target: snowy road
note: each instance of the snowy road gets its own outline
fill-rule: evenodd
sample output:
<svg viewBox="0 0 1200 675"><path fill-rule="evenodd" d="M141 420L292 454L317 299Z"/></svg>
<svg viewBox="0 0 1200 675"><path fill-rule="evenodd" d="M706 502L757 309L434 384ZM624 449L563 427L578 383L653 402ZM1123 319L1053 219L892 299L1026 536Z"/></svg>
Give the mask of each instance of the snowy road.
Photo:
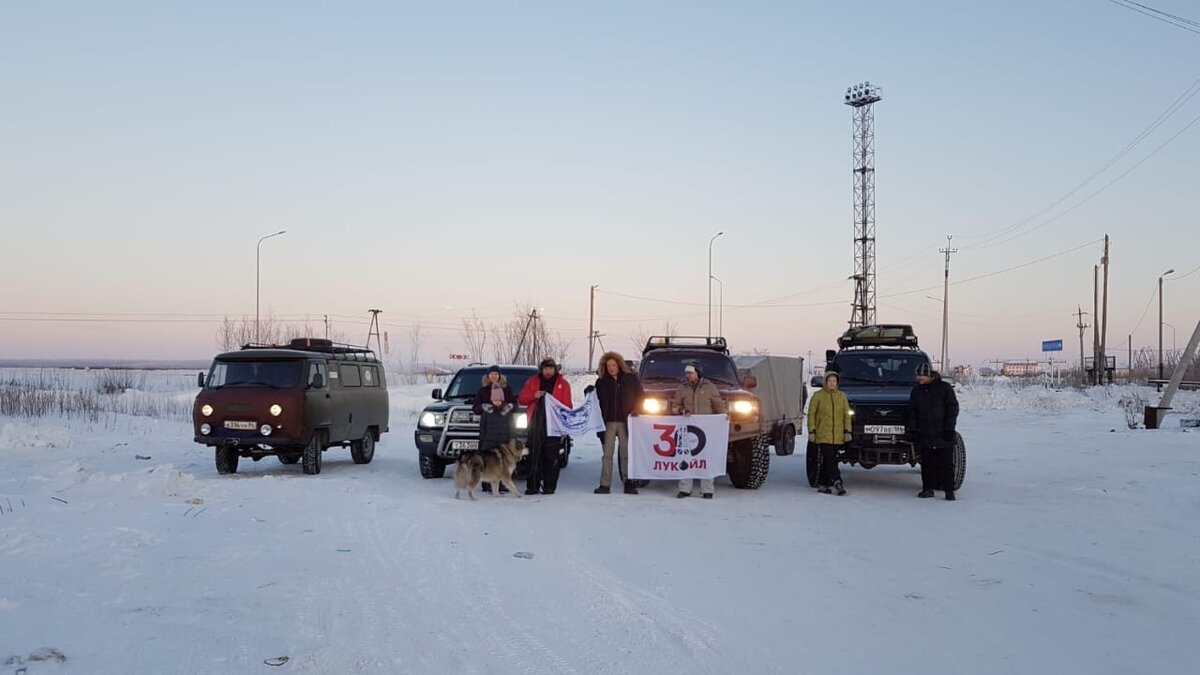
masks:
<svg viewBox="0 0 1200 675"><path fill-rule="evenodd" d="M217 477L209 453L190 442L186 424L125 417L108 424L0 419L0 662L36 673L592 673L775 672L1170 673L1190 671L1200 608L1200 433L1126 431L1120 412L966 412L961 425L969 444L968 478L957 503L915 499L920 477L911 469L845 469L848 497L817 495L805 485L803 456L773 458L770 478L760 491L736 491L720 480L716 500L675 500L673 486L655 485L638 496L590 494L599 474L597 444L582 444L554 496L454 501L452 480L420 480L410 429L393 427L370 466L353 466L346 451L331 451L318 478L270 460L243 464L237 477ZM66 662L29 659L45 647L60 651ZM285 655L288 663L272 669L263 660Z"/></svg>

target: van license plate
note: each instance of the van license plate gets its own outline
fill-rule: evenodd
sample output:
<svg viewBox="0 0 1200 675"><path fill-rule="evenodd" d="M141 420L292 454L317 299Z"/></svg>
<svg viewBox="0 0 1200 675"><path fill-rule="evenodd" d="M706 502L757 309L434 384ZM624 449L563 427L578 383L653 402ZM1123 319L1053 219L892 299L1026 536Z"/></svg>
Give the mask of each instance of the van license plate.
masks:
<svg viewBox="0 0 1200 675"><path fill-rule="evenodd" d="M866 425L864 429L864 433L869 434L885 435L902 434L906 433L906 428L902 425Z"/></svg>
<svg viewBox="0 0 1200 675"><path fill-rule="evenodd" d="M255 422L245 421L226 421L224 424L225 428L235 430L250 430L252 431L257 429L257 425Z"/></svg>
<svg viewBox="0 0 1200 675"><path fill-rule="evenodd" d="M469 451L478 450L478 441L472 440L462 440L460 441L451 441L450 446L451 450L460 451Z"/></svg>

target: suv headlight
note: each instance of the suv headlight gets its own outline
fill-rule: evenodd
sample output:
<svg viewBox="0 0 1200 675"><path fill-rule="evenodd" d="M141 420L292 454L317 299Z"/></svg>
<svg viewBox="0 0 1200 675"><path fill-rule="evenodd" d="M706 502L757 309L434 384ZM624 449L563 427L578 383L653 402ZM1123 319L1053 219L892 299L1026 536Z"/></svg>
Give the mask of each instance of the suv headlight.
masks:
<svg viewBox="0 0 1200 675"><path fill-rule="evenodd" d="M744 415L752 414L757 411L757 406L753 401L745 400L737 400L732 402L731 408L734 413Z"/></svg>
<svg viewBox="0 0 1200 675"><path fill-rule="evenodd" d="M209 435L211 432L211 427L208 423L200 424L200 431L202 435Z"/></svg>
<svg viewBox="0 0 1200 675"><path fill-rule="evenodd" d="M528 413L520 413L516 418L516 429L523 430L528 428Z"/></svg>
<svg viewBox="0 0 1200 675"><path fill-rule="evenodd" d="M269 409L270 415L277 417L281 415L283 411L282 407L277 404L273 404Z"/></svg>
<svg viewBox="0 0 1200 675"><path fill-rule="evenodd" d="M208 417L213 414L213 409L211 405L206 404L201 407L201 412L203 416Z"/></svg>
<svg viewBox="0 0 1200 675"><path fill-rule="evenodd" d="M666 409L666 405L664 401L656 398L645 398L642 403L642 411L648 414L655 415L663 413Z"/></svg>
<svg viewBox="0 0 1200 675"><path fill-rule="evenodd" d="M444 426L445 420L445 413L424 412L419 420L418 426L429 428L441 427Z"/></svg>

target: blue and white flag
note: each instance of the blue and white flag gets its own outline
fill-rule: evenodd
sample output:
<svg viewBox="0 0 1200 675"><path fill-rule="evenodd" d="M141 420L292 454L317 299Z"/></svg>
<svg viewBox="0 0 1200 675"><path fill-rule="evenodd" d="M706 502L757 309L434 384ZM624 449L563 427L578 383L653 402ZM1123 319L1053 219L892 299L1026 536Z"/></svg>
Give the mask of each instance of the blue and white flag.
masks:
<svg viewBox="0 0 1200 675"><path fill-rule="evenodd" d="M594 391L587 394L583 403L580 407L572 409L549 395L543 397L546 402L546 433L549 438L566 436L583 437L605 431L605 426L598 400Z"/></svg>

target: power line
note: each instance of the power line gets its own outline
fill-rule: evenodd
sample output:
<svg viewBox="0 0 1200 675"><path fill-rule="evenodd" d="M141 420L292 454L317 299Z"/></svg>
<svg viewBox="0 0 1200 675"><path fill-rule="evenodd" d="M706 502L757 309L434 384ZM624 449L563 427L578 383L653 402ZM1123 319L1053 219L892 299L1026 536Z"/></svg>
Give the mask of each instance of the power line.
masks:
<svg viewBox="0 0 1200 675"><path fill-rule="evenodd" d="M968 247L980 249L1002 244L1035 231L1060 219L1089 201L1135 169L1180 135L1196 122L1195 119L1173 136L1128 170L1085 199L1064 212L1045 222L1010 237L1008 235L1019 230L1069 199L1126 156L1142 142L1158 129L1173 115L1200 92L1200 79L1197 79L1132 140L1107 161L1082 181L1050 204L1037 212L1011 225L987 235L967 235L967 239L982 239L981 243Z"/></svg>
<svg viewBox="0 0 1200 675"><path fill-rule="evenodd" d="M1185 274L1179 276L1175 276L1169 279L1171 281L1178 281L1188 277L1200 270L1200 265Z"/></svg>
<svg viewBox="0 0 1200 675"><path fill-rule="evenodd" d="M1159 10L1132 0L1108 0L1114 4L1132 10L1151 18L1200 35L1200 23Z"/></svg>

